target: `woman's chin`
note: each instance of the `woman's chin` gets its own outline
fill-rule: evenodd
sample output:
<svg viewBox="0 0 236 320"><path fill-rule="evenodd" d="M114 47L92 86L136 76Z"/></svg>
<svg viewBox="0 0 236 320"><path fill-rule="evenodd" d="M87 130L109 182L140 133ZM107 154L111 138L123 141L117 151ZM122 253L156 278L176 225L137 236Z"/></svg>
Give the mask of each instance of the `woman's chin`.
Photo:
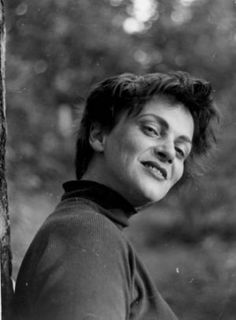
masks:
<svg viewBox="0 0 236 320"><path fill-rule="evenodd" d="M137 196L134 200L133 198L133 204L135 208L140 208L152 205L153 204L160 201L161 200L165 197L166 193L155 193L151 192L147 193L148 192L144 193L138 197Z"/></svg>

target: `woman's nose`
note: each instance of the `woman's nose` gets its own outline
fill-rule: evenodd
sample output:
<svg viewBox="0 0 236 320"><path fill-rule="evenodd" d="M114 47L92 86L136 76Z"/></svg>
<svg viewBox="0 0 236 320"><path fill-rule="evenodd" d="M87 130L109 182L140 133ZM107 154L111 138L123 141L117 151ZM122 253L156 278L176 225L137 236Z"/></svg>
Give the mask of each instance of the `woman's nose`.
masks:
<svg viewBox="0 0 236 320"><path fill-rule="evenodd" d="M173 143L169 142L167 144L167 142L157 146L155 148L155 154L159 161L160 160L162 162L173 163L173 161L175 157L175 148Z"/></svg>

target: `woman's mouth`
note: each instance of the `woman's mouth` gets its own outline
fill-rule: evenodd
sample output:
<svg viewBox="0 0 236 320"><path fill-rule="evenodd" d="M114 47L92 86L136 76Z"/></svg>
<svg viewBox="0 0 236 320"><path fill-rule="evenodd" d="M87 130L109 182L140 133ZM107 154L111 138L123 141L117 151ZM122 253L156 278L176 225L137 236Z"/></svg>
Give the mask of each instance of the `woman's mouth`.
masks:
<svg viewBox="0 0 236 320"><path fill-rule="evenodd" d="M150 161L143 161L145 162L141 162L144 167L156 178L159 180L166 180L167 178L167 171L163 168L160 167L156 162Z"/></svg>

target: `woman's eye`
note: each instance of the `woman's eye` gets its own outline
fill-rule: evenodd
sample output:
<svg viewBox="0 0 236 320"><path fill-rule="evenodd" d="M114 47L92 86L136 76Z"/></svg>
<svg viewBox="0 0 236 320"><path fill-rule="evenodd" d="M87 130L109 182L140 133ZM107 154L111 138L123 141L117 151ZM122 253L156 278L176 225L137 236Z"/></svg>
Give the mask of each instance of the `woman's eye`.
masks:
<svg viewBox="0 0 236 320"><path fill-rule="evenodd" d="M185 152L180 148L176 148L177 155L181 158L185 158Z"/></svg>
<svg viewBox="0 0 236 320"><path fill-rule="evenodd" d="M159 136L159 133L157 129L150 126L145 126L144 129L144 131L150 135L152 135Z"/></svg>

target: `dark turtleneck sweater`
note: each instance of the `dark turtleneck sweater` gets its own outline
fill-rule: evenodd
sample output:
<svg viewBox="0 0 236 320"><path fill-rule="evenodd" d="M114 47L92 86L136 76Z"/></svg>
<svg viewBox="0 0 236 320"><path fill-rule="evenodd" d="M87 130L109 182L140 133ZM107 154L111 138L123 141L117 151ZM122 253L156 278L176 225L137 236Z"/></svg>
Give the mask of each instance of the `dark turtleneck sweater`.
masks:
<svg viewBox="0 0 236 320"><path fill-rule="evenodd" d="M134 208L121 196L107 187L91 181L72 181L64 184L65 192L61 201L54 211L47 219L35 237L27 252L20 269L16 284L16 288L13 306L13 319L36 320L145 320L176 320L177 318L155 288L145 268L130 244L123 234L122 229L128 226L128 220L135 212Z"/></svg>

